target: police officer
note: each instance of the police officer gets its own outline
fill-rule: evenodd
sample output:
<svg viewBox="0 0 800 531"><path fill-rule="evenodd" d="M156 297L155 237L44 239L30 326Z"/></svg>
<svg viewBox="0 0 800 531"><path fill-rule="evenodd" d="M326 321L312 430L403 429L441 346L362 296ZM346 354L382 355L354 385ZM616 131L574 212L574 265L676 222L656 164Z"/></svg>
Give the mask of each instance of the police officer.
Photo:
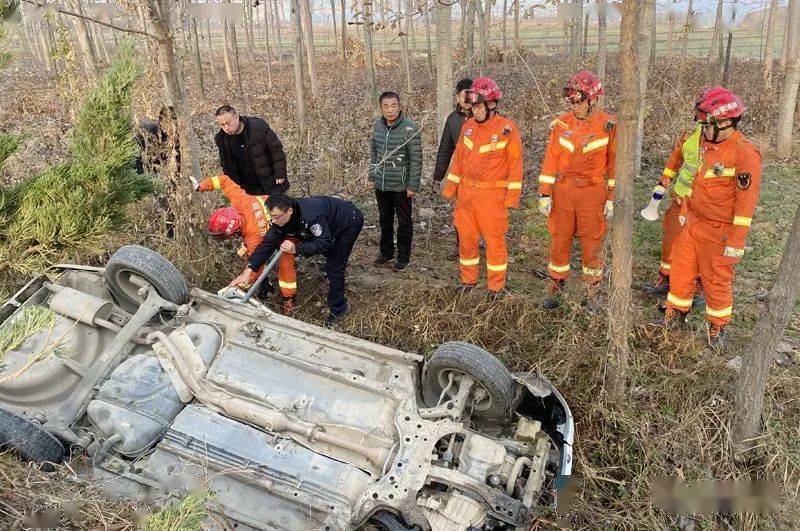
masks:
<svg viewBox="0 0 800 531"><path fill-rule="evenodd" d="M363 227L363 215L355 205L348 201L326 196L293 199L283 194L272 194L265 202L271 221L270 229L249 259L248 267L229 284L235 286L248 283L251 274L261 268L274 252L279 248L284 252L303 256L324 255L326 259L325 269L329 282L327 302L330 312L325 321L327 328L336 325L349 309L345 294L345 270L355 242Z"/></svg>

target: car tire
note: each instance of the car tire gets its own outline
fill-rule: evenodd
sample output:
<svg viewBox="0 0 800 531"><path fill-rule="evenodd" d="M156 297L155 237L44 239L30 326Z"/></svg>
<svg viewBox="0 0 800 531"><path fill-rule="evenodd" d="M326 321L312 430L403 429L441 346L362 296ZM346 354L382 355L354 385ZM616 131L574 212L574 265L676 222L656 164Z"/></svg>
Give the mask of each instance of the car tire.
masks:
<svg viewBox="0 0 800 531"><path fill-rule="evenodd" d="M473 416L489 419L499 419L505 417L510 409L515 393L515 384L512 376L503 363L489 352L473 344L461 341L445 342L437 348L432 357L425 363L422 386L423 398L429 407L435 407L443 390L443 380L447 381L445 377L448 372L459 372L471 376L486 392L489 398L484 405L474 404Z"/></svg>
<svg viewBox="0 0 800 531"><path fill-rule="evenodd" d="M53 470L52 463L59 463L64 459L65 449L61 442L39 424L9 411L0 408L0 447L15 449L22 460L44 465L43 470L48 471Z"/></svg>
<svg viewBox="0 0 800 531"><path fill-rule="evenodd" d="M168 260L160 254L148 248L136 245L128 245L120 248L111 256L106 265L105 272L105 277L112 294L122 308L131 313L135 313L139 306L143 301L136 293L136 286L131 284L127 279L133 274L143 278L151 284L162 298L175 304L185 304L188 300L188 287L185 279L179 270Z"/></svg>

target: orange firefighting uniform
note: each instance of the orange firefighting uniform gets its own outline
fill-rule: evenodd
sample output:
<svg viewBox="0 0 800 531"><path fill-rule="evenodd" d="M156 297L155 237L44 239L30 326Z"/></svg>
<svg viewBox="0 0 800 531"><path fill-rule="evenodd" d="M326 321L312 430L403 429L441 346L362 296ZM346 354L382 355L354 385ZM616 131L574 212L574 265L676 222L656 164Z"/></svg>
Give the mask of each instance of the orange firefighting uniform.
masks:
<svg viewBox="0 0 800 531"><path fill-rule="evenodd" d="M574 236L578 235L581 245L584 282L595 283L602 279L603 267L601 248L606 229L604 207L606 200L613 200L615 180L616 132L616 117L596 109L584 120L578 119L573 112L564 113L553 122L539 180L539 191L542 196L552 196L552 207L548 220L548 229L552 236L550 259L548 270L550 277L555 280L564 280L570 275L570 253Z"/></svg>
<svg viewBox="0 0 800 531"><path fill-rule="evenodd" d="M507 208L518 208L522 189L523 164L521 138L516 123L496 113L481 124L473 118L465 119L446 179L443 195L448 198L457 197L454 213L454 223L458 231L461 281L464 285L473 285L477 283L479 272L479 238L483 236L486 248L487 286L490 291L500 291L505 285L507 266L507 250L505 236L509 228Z"/></svg>
<svg viewBox="0 0 800 531"><path fill-rule="evenodd" d="M242 218L242 231L243 243L238 252L239 256L249 257L255 250L270 227L270 218L265 203L267 195L249 195L231 179L226 174L205 179L199 185L199 191L221 190ZM278 261L278 280L281 293L284 298L293 297L297 291L295 261L295 254L284 253ZM260 270L251 274L250 283L254 283L260 274Z"/></svg>
<svg viewBox="0 0 800 531"><path fill-rule="evenodd" d="M761 154L736 130L727 140L716 144L702 140L700 145L703 163L693 183L690 195L682 201L681 212L686 218L684 227L678 236L672 249L671 259L670 291L667 298L667 306L685 312L691 308L697 277L702 277L706 303L706 317L712 324L725 325L730 321L732 313L732 283L734 276L734 267L744 252L745 240L759 196L761 176ZM739 256L724 256L725 247L734 248Z"/></svg>
<svg viewBox="0 0 800 531"><path fill-rule="evenodd" d="M677 237L683 229L679 220L681 205L681 200L672 190L670 194L670 203L665 213L662 225L663 231L661 257L658 271L664 276L670 276L671 266L671 253L673 245ZM683 163L682 145L689 134L684 134L676 144L668 159L658 184L669 190L671 181L677 174Z"/></svg>

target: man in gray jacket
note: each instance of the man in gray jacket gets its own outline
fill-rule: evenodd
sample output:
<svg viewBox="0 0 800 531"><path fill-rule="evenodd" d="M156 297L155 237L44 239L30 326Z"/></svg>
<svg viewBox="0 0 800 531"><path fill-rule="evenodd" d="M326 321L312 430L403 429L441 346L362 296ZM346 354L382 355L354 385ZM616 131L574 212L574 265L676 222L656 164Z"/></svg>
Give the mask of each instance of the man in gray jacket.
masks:
<svg viewBox="0 0 800 531"><path fill-rule="evenodd" d="M402 271L407 267L410 260L413 229L412 218L412 199L419 189L422 163L422 149L420 129L418 124L403 115L401 107L399 94L390 91L382 93L379 100L382 116L374 122L371 150L369 179L374 187L379 211L379 221L381 228L380 253L374 264L380 266L394 259L395 255L394 236L394 218L396 214L398 220L397 239L397 258L394 265L395 271Z"/></svg>

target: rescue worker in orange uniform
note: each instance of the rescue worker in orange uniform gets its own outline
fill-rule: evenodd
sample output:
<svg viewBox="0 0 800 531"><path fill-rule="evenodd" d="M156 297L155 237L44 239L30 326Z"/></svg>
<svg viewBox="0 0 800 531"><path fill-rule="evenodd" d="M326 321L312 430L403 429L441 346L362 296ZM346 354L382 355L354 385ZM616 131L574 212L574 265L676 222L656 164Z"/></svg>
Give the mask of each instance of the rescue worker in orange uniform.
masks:
<svg viewBox="0 0 800 531"><path fill-rule="evenodd" d="M548 229L552 236L549 269L550 283L542 305L549 310L557 308L564 284L570 273L570 254L573 241L577 234L581 244L583 280L587 288L587 300L592 300L603 274L602 242L606 231L606 220L613 215L616 145L616 117L601 110L597 105L597 100L604 92L601 81L594 73L584 69L572 77L563 90L563 96L572 109L552 121L550 135L539 179L539 212L548 216Z"/></svg>
<svg viewBox="0 0 800 531"><path fill-rule="evenodd" d="M709 324L708 340L711 347L720 349L724 347L727 339L725 328L732 316L732 283L734 276L734 265L740 261L745 251L745 238L748 232L759 196L761 176L761 154L738 130L738 123L744 110L744 104L739 96L719 85L705 91L696 106L697 117L702 129L699 168L682 203L680 216L683 227L672 248L671 261L670 289L667 298L667 309L662 323L666 325L683 321L691 307L698 276L703 277L702 285L706 300L706 318Z"/></svg>
<svg viewBox="0 0 800 531"><path fill-rule="evenodd" d="M454 221L458 234L461 289L466 292L476 286L479 274L479 238L483 237L486 249L487 289L496 297L503 292L506 279L508 257L505 237L509 227L508 208L518 209L522 190L523 165L521 136L513 121L498 114L497 105L503 95L499 87L490 77L482 77L475 80L467 93L467 100L471 109L471 117L464 121L442 192L445 198L456 198Z"/></svg>
<svg viewBox="0 0 800 531"><path fill-rule="evenodd" d="M221 190L233 206L216 209L210 216L208 224L209 233L218 237L229 238L241 234L243 243L238 252L239 256L249 257L257 248L270 226L270 217L265 206L267 195L250 195L225 174L202 180L197 189L202 192ZM294 311L297 286L296 281L295 254L284 253L278 261L278 282L283 301L283 313L288 316ZM260 270L251 276L250 283L254 283L260 274Z"/></svg>

